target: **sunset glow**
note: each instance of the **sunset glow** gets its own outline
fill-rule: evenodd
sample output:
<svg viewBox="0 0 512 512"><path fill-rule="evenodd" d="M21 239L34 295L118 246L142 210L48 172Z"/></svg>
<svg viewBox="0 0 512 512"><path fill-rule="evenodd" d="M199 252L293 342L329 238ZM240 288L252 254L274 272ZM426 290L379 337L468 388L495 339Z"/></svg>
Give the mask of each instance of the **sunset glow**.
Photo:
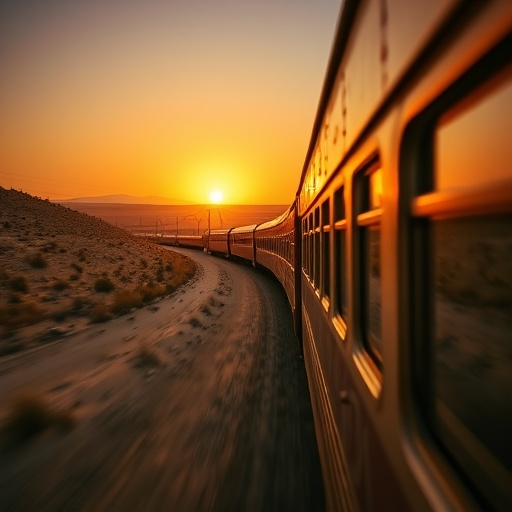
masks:
<svg viewBox="0 0 512 512"><path fill-rule="evenodd" d="M223 199L223 194L221 191L217 190L213 190L210 194L210 199L212 203L217 204L221 203Z"/></svg>
<svg viewBox="0 0 512 512"><path fill-rule="evenodd" d="M232 0L213 2L119 2L115 0L42 3L33 1L0 3L0 186L19 189L42 198L59 199L116 194L163 197L190 203L205 203L219 182L230 184L223 189L223 197L232 204L288 204L293 200L301 173L322 86L340 2L240 2Z"/></svg>

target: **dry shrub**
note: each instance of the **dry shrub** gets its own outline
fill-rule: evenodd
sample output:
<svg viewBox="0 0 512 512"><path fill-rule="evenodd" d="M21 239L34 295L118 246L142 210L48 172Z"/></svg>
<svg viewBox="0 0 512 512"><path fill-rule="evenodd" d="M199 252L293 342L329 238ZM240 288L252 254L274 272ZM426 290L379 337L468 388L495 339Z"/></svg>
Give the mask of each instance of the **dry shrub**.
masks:
<svg viewBox="0 0 512 512"><path fill-rule="evenodd" d="M90 316L91 323L101 323L110 320L113 316L108 306L104 304L97 304L93 309Z"/></svg>
<svg viewBox="0 0 512 512"><path fill-rule="evenodd" d="M83 271L83 267L80 265L76 263L72 263L71 266L74 269L79 273L82 273Z"/></svg>
<svg viewBox="0 0 512 512"><path fill-rule="evenodd" d="M102 293L106 293L111 292L114 288L114 283L107 277L103 277L97 279L94 286L96 291L97 292Z"/></svg>
<svg viewBox="0 0 512 512"><path fill-rule="evenodd" d="M161 363L160 358L154 349L146 342L140 342L137 353L135 359L135 367L141 368L142 367L158 367Z"/></svg>
<svg viewBox="0 0 512 512"><path fill-rule="evenodd" d="M71 305L71 309L70 307L72 313L77 314L82 313L85 309L89 309L92 305L92 304L89 298L81 297L80 296L74 298Z"/></svg>
<svg viewBox="0 0 512 512"><path fill-rule="evenodd" d="M12 291L23 293L27 293L28 291L28 285L25 277L23 276L16 276L18 277L11 278L9 281L8 286L9 284L9 289Z"/></svg>
<svg viewBox="0 0 512 512"><path fill-rule="evenodd" d="M28 325L32 325L41 321L45 318L45 312L33 303L13 303L0 306L0 325L10 329Z"/></svg>
<svg viewBox="0 0 512 512"><path fill-rule="evenodd" d="M52 284L52 288L57 291L62 291L69 288L69 286L70 286L68 282L63 280L57 280Z"/></svg>
<svg viewBox="0 0 512 512"><path fill-rule="evenodd" d="M71 411L67 410L54 410L48 406L40 395L32 392L26 392L15 397L11 402L8 415L4 427L4 431L13 439L20 442L25 441L50 427L55 427L61 429L69 428L75 423L75 419Z"/></svg>
<svg viewBox="0 0 512 512"><path fill-rule="evenodd" d="M139 291L135 290L123 290L115 294L113 303L110 308L114 314L119 314L127 312L134 308L140 307L143 303L143 299L142 295Z"/></svg>
<svg viewBox="0 0 512 512"><path fill-rule="evenodd" d="M13 339L7 339L2 342L0 340L0 357L10 355L21 351L25 349L25 343L21 340L15 338ZM1 340L1 335L0 338Z"/></svg>
<svg viewBox="0 0 512 512"><path fill-rule="evenodd" d="M165 285L157 283L151 282L137 288L136 291L140 293L144 302L148 302L158 297L165 295L167 290Z"/></svg>
<svg viewBox="0 0 512 512"><path fill-rule="evenodd" d="M34 268L40 268L38 269L46 268L48 265L47 261L40 252L36 254L28 257L27 260L30 265Z"/></svg>

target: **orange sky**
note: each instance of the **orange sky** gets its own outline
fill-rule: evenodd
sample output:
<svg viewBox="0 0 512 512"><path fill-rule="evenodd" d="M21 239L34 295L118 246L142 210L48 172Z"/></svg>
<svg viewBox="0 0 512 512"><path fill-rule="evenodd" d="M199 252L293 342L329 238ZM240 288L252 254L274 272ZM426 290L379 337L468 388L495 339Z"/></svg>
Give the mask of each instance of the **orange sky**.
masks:
<svg viewBox="0 0 512 512"><path fill-rule="evenodd" d="M225 204L289 204L296 191L313 124L341 0L144 0L23 1L7 0L0 3L0 186L17 188L41 197L56 199L112 194L155 195L199 203L207 202L213 188L222 191Z"/></svg>

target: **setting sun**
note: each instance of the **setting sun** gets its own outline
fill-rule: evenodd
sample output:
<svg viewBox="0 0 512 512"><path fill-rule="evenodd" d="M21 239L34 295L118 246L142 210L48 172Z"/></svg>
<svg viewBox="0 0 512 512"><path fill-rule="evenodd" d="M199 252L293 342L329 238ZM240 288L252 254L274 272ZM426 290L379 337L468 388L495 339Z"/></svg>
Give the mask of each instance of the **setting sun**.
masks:
<svg viewBox="0 0 512 512"><path fill-rule="evenodd" d="M210 198L211 202L215 204L219 204L223 199L223 194L221 191L217 190L213 190L210 194Z"/></svg>

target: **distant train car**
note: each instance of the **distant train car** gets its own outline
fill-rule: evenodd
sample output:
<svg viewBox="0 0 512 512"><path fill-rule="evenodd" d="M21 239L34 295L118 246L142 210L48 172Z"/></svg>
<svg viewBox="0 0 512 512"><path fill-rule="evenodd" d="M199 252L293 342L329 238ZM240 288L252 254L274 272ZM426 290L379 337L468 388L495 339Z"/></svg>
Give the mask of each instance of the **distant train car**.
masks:
<svg viewBox="0 0 512 512"><path fill-rule="evenodd" d="M289 209L276 219L262 224L256 227L254 234L256 249L256 262L272 271L282 284L286 292L293 311L295 312L295 274L294 270L295 260L295 244L294 233L296 210L293 204Z"/></svg>
<svg viewBox="0 0 512 512"><path fill-rule="evenodd" d="M212 230L206 231L203 235L203 242L204 250L207 252L220 255L230 256L229 237L229 233L232 229L220 229L216 230Z"/></svg>
<svg viewBox="0 0 512 512"><path fill-rule="evenodd" d="M203 243L202 236L198 235L177 235L174 239L175 244L179 246L187 247L197 249L203 249Z"/></svg>
<svg viewBox="0 0 512 512"><path fill-rule="evenodd" d="M255 265L254 236L254 232L256 228L256 225L251 225L249 226L239 227L231 229L229 233L229 239L230 255L232 255L246 259L253 262Z"/></svg>

